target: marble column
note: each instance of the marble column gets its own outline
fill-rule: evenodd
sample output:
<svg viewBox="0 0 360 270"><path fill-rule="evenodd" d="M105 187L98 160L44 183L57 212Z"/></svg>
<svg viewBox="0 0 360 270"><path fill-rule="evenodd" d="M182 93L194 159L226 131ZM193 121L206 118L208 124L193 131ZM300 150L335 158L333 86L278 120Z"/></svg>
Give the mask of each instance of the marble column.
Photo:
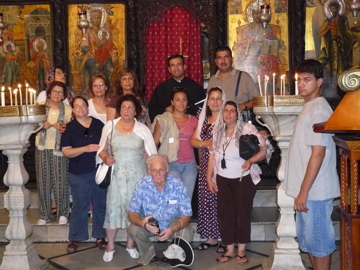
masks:
<svg viewBox="0 0 360 270"><path fill-rule="evenodd" d="M254 113L263 120L270 131L275 141L276 140L281 151L281 162L277 174L280 183L277 188L277 203L279 207L280 214L276 231L278 237L273 246L273 251L267 260L263 262L263 269L284 270L292 269L293 270L301 270L305 269L301 259L298 243L295 241L296 233L293 205L294 199L286 195L283 186L283 182L285 174L285 168L287 160L289 143L292 135L296 119L302 108L303 100L297 96L269 96L265 97L258 97L254 101Z"/></svg>
<svg viewBox="0 0 360 270"><path fill-rule="evenodd" d="M6 247L0 269L8 270L17 269L28 270L43 269L47 269L48 264L40 259L32 242L29 238L32 233L32 228L27 218L27 209L30 204L30 192L23 186L27 183L29 176L23 164L23 156L29 145L29 138L37 126L46 119L44 106L8 106L4 107L0 107L0 148L8 158L8 168L4 177L4 182L9 188L4 198L4 204L9 212L10 220L5 232L5 236L10 242Z"/></svg>

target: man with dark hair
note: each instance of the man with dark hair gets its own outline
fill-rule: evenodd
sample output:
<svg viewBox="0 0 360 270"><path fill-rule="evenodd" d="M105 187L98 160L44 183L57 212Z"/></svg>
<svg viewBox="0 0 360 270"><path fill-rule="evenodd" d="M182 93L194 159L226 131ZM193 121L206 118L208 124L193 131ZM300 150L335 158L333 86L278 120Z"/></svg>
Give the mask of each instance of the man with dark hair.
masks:
<svg viewBox="0 0 360 270"><path fill-rule="evenodd" d="M184 64L184 59L182 55L177 54L171 55L168 59L168 70L172 77L157 86L148 105L150 118L152 122L156 115L164 113L166 111L172 111L171 98L171 94L172 90L176 87L182 87L186 89L188 93L188 104L187 113L196 116L199 109L200 108L194 104L205 98L205 93L203 87L193 80L189 78L185 77L184 72L186 68Z"/></svg>
<svg viewBox="0 0 360 270"><path fill-rule="evenodd" d="M234 100L242 111L253 107L253 97L259 95L259 92L255 84L250 75L246 72L237 70L232 67L233 59L231 49L227 46L218 46L215 51L215 63L218 69L215 75L211 77L209 82L208 89L215 87L219 87L225 92L226 100Z"/></svg>
<svg viewBox="0 0 360 270"><path fill-rule="evenodd" d="M284 189L287 195L295 198L294 205L296 216L297 239L301 250L309 254L310 260L314 269L319 270L326 270L330 269L331 256L332 252L336 250L335 241L335 234L331 218L333 207L333 199L340 196L339 180L336 168L336 149L335 144L332 138L333 134L321 133L315 133L313 130L313 124L326 122L333 112L325 98L321 96L321 92L320 88L323 83L323 68L320 62L316 60L310 59L300 64L296 70L298 77L298 84L299 94L304 98L305 102L304 106L296 121L293 135L290 143L284 183Z"/></svg>

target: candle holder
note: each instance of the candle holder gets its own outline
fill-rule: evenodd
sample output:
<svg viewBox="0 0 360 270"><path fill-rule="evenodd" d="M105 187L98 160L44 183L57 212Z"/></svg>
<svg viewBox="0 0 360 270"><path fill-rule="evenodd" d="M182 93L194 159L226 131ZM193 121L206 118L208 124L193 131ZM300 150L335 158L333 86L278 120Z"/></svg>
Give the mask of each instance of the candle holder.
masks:
<svg viewBox="0 0 360 270"><path fill-rule="evenodd" d="M265 29L268 23L270 22L271 18L270 5L266 5L268 4L264 5L261 5L260 21L262 25L263 28Z"/></svg>
<svg viewBox="0 0 360 270"><path fill-rule="evenodd" d="M80 10L78 13L79 18L77 24L77 25L81 30L83 35L82 39L85 40L86 40L86 36L85 38L87 28L91 25L90 24L86 17L87 12L84 10Z"/></svg>
<svg viewBox="0 0 360 270"><path fill-rule="evenodd" d="M2 33L6 26L6 25L3 19L3 13L0 13L0 42L4 41L2 39Z"/></svg>
<svg viewBox="0 0 360 270"><path fill-rule="evenodd" d="M304 98L299 95L274 95L272 99L273 101L273 106L300 106L304 105Z"/></svg>
<svg viewBox="0 0 360 270"><path fill-rule="evenodd" d="M260 107L268 107L269 105L269 101L268 97L270 96L254 96L253 99L253 106Z"/></svg>
<svg viewBox="0 0 360 270"><path fill-rule="evenodd" d="M357 17L358 13L360 10L360 4L359 0L351 0L350 2L349 0L348 7L349 5L349 10L352 12L354 20L354 24L358 23L357 22Z"/></svg>
<svg viewBox="0 0 360 270"><path fill-rule="evenodd" d="M44 115L46 114L45 107L44 105L21 105L17 106L6 106L0 107L0 117L12 117L29 116L27 117L38 115Z"/></svg>

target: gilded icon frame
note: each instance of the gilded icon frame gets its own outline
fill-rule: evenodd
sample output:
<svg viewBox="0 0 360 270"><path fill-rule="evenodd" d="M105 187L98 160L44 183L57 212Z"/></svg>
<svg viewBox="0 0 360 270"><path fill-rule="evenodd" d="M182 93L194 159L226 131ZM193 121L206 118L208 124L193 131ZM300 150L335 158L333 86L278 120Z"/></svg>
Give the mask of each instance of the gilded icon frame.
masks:
<svg viewBox="0 0 360 270"><path fill-rule="evenodd" d="M53 37L52 12L50 4L36 4L14 5L15 3L11 5L0 5L0 11L3 15L4 21L6 26L2 33L2 38L0 52L0 86L15 88L22 83L24 91L24 87L26 81L31 88L38 89L38 91L45 90L45 85L44 81L47 72L47 68L53 67Z"/></svg>
<svg viewBox="0 0 360 270"><path fill-rule="evenodd" d="M228 42L233 54L233 64L235 68L248 72L260 89L260 84L264 93L265 79L266 75L269 81L267 88L266 94L273 94L271 93L280 94L280 78L282 75L287 78L286 82L286 93L290 93L291 72L290 71L289 43L288 6L287 1L275 0L233 0L228 2ZM256 14L258 17L261 11L260 6L266 4L270 4L270 8L271 20L264 29L260 22L256 22ZM274 78L276 87L269 87L273 85Z"/></svg>
<svg viewBox="0 0 360 270"><path fill-rule="evenodd" d="M126 25L125 4L121 3L99 4L70 4L67 6L68 10L68 75L70 87L78 94L85 96L90 96L90 92L88 82L90 75L94 72L102 72L109 78L111 87L115 85L116 77L126 64ZM77 25L79 18L79 11L86 11L86 19L89 23L89 27L83 32ZM97 16L101 16L101 20L96 20Z"/></svg>

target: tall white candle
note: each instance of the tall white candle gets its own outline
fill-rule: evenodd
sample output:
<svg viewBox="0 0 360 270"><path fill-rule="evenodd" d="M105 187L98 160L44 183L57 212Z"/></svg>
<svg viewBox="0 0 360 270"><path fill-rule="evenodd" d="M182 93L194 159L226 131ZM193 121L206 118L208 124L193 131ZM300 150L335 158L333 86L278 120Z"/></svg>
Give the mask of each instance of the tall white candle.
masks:
<svg viewBox="0 0 360 270"><path fill-rule="evenodd" d="M8 87L10 99L10 106L13 106L12 96L12 92L11 87Z"/></svg>
<svg viewBox="0 0 360 270"><path fill-rule="evenodd" d="M273 74L273 95L275 95L275 78L276 74L274 72Z"/></svg>
<svg viewBox="0 0 360 270"><path fill-rule="evenodd" d="M36 90L34 89L32 89L33 97L33 105L35 105L36 101Z"/></svg>
<svg viewBox="0 0 360 270"><path fill-rule="evenodd" d="M5 91L4 93L5 88L6 87L2 86L1 91L1 106L5 106Z"/></svg>
<svg viewBox="0 0 360 270"><path fill-rule="evenodd" d="M13 91L14 95L14 105L17 106L18 105L17 100L17 94L18 90L16 89Z"/></svg>
<svg viewBox="0 0 360 270"><path fill-rule="evenodd" d="M266 82L266 74L264 77L264 83L263 81L264 85L264 94L266 97L267 93Z"/></svg>
<svg viewBox="0 0 360 270"><path fill-rule="evenodd" d="M286 95L286 76L284 73L283 77L284 75L284 80L283 81L284 85L283 90L284 88L284 95Z"/></svg>
<svg viewBox="0 0 360 270"><path fill-rule="evenodd" d="M259 74L258 76L258 84L259 88L260 96L263 96L261 86L261 80Z"/></svg>
<svg viewBox="0 0 360 270"><path fill-rule="evenodd" d="M18 84L19 96L20 101L19 105L22 105L22 95L21 84Z"/></svg>
<svg viewBox="0 0 360 270"><path fill-rule="evenodd" d="M29 105L32 105L33 99L32 100L33 95L32 94L31 89L28 89L29 95L29 99L30 97L29 101L30 101Z"/></svg>
<svg viewBox="0 0 360 270"><path fill-rule="evenodd" d="M269 76L265 75L264 84L265 85L264 89L265 87L264 92L267 93L269 95L270 95L272 94L268 92L267 89L268 84L269 80Z"/></svg>
<svg viewBox="0 0 360 270"><path fill-rule="evenodd" d="M298 84L298 75L299 74L295 73L295 95L299 95Z"/></svg>
<svg viewBox="0 0 360 270"><path fill-rule="evenodd" d="M28 100L29 90L29 86L27 82L25 84L25 90L26 100L25 98L26 102L25 100L27 106L28 104ZM31 94L30 95L31 97ZM31 102L30 103L31 105Z"/></svg>

